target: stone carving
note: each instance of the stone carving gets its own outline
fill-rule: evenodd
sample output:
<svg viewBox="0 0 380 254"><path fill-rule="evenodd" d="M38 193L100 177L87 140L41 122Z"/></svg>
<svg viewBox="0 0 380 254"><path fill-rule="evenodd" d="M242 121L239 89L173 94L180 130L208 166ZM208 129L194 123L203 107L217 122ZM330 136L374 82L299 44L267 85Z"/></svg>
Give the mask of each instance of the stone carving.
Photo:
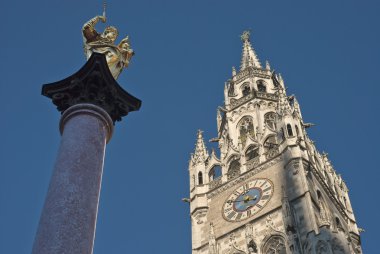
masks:
<svg viewBox="0 0 380 254"><path fill-rule="evenodd" d="M222 179L223 178L219 177L215 179L209 183L209 189L211 190L216 188L222 184Z"/></svg>
<svg viewBox="0 0 380 254"><path fill-rule="evenodd" d="M218 250L215 236L214 232L214 228L213 223L210 223L209 240L209 254L218 254Z"/></svg>
<svg viewBox="0 0 380 254"><path fill-rule="evenodd" d="M234 233L231 233L229 236L229 249L228 253L231 254L246 254L245 252L241 250L237 247Z"/></svg>
<svg viewBox="0 0 380 254"><path fill-rule="evenodd" d="M99 21L106 22L106 16L96 16L84 24L82 31L84 43L84 47L86 58L89 59L93 52L104 54L106 58L108 66L114 78L117 79L121 72L123 68L128 67L130 60L134 54L134 51L131 49L128 36L121 40L118 45L113 45L118 35L118 32L116 28L112 26L107 27L101 35L95 30L95 26Z"/></svg>
<svg viewBox="0 0 380 254"><path fill-rule="evenodd" d="M245 228L245 234L247 249L247 253L249 254L253 253L257 253L258 251L257 245L256 244L254 240L253 233L253 225L251 224L247 224Z"/></svg>
<svg viewBox="0 0 380 254"><path fill-rule="evenodd" d="M272 236L264 245L262 253L269 254L286 254L286 249L285 242L283 238L277 235L273 236Z"/></svg>
<svg viewBox="0 0 380 254"><path fill-rule="evenodd" d="M128 93L120 87L112 76L108 68L104 55L95 52L86 63L78 72L63 80L50 84L43 85L42 90L42 94L52 99L52 101L61 113L71 106L81 103L90 103L101 107L110 115L113 121L121 121L122 117L127 115L129 112L138 110L141 105L141 101Z"/></svg>
<svg viewBox="0 0 380 254"><path fill-rule="evenodd" d="M239 126L240 141L243 147L245 146L248 137L256 138L255 137L255 132L254 128L253 121L252 117L244 117L240 122L238 126Z"/></svg>
<svg viewBox="0 0 380 254"><path fill-rule="evenodd" d="M272 216L270 213L266 218L266 232L267 230L266 234L268 235L273 231L278 231L277 227L276 227L272 218Z"/></svg>

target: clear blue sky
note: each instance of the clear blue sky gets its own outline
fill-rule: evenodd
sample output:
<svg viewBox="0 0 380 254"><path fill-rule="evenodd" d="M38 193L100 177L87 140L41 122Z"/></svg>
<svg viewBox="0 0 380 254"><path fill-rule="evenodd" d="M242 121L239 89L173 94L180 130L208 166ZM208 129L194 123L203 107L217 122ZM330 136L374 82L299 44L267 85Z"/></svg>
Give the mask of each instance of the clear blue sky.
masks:
<svg viewBox="0 0 380 254"><path fill-rule="evenodd" d="M121 36L128 33L136 53L129 68L118 78L123 87L143 101L141 110L128 116L116 126L114 135L107 148L94 253L191 253L189 209L180 199L188 195L188 182L187 164L194 147L197 128L204 129L206 140L216 136L216 108L223 103L223 83L230 77L232 65L239 66L241 51L240 33L247 28L253 29L251 39L261 61L268 59L275 70L281 73L290 94L294 93L300 102L305 121L318 124L309 133L319 149L328 152L335 168L347 182L358 225L367 231L362 235L364 253L378 253L379 205L379 188L380 170L378 161L379 143L379 114L380 4L376 1L210 1L199 0L135 1L109 0L107 6L108 23L119 28ZM30 253L60 140L58 125L60 115L48 99L40 95L41 85L60 80L77 71L85 62L82 47L81 28L84 22L101 12L102 0L80 1L3 1L1 7L0 74L1 114L0 171L0 253Z"/></svg>

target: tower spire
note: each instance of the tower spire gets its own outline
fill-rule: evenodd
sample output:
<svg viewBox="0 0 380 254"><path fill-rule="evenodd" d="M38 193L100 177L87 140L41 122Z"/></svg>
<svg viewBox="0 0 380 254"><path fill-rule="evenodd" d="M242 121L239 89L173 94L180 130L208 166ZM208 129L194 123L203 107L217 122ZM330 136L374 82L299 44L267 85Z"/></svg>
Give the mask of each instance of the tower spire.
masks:
<svg viewBox="0 0 380 254"><path fill-rule="evenodd" d="M262 68L261 64L254 49L253 48L250 42L250 31L244 31L242 35L241 36L241 40L243 41L242 56L240 70L243 70L248 67L252 66L258 68Z"/></svg>
<svg viewBox="0 0 380 254"><path fill-rule="evenodd" d="M198 130L195 151L192 157L192 161L194 164L198 164L200 162L204 162L209 156L209 155L206 148L203 137L203 132L202 130Z"/></svg>

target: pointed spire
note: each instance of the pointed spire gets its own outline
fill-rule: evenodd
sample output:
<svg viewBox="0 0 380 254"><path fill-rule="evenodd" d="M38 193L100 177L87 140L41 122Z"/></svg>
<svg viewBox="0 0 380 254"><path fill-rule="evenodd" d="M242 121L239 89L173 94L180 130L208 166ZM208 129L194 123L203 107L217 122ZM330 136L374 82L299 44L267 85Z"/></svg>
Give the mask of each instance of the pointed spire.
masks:
<svg viewBox="0 0 380 254"><path fill-rule="evenodd" d="M192 156L192 160L193 164L196 164L204 162L209 156L209 155L206 148L203 137L203 131L199 130L198 131L197 136L197 140L194 154Z"/></svg>
<svg viewBox="0 0 380 254"><path fill-rule="evenodd" d="M232 76L234 77L236 74L236 70L234 66L232 68Z"/></svg>
<svg viewBox="0 0 380 254"><path fill-rule="evenodd" d="M270 68L271 68L268 60L266 60L266 70L270 70Z"/></svg>
<svg viewBox="0 0 380 254"><path fill-rule="evenodd" d="M253 66L251 67L262 68L261 64L250 42L250 32L245 30L241 36L241 39L243 42L242 56L240 69L243 70L248 67Z"/></svg>

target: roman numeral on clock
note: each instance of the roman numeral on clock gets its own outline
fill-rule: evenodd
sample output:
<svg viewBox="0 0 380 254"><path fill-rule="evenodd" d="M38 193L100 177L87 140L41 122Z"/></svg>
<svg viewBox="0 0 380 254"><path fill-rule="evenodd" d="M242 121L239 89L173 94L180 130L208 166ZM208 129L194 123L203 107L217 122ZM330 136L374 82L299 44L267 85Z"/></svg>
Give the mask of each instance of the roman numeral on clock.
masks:
<svg viewBox="0 0 380 254"><path fill-rule="evenodd" d="M243 213L238 213L237 218L236 216L236 220L238 220L242 217Z"/></svg>
<svg viewBox="0 0 380 254"><path fill-rule="evenodd" d="M237 213L234 211L233 210L230 214L229 213L227 217L230 219Z"/></svg>
<svg viewBox="0 0 380 254"><path fill-rule="evenodd" d="M247 217L250 217L251 215L251 210L247 210Z"/></svg>
<svg viewBox="0 0 380 254"><path fill-rule="evenodd" d="M256 206L260 209L264 206L259 205L261 204L256 204Z"/></svg>
<svg viewBox="0 0 380 254"><path fill-rule="evenodd" d="M224 214L225 212L226 214L230 212L232 210L232 206L231 208L228 208L224 210Z"/></svg>
<svg viewBox="0 0 380 254"><path fill-rule="evenodd" d="M271 186L267 187L267 188L262 191L265 192L271 189Z"/></svg>
<svg viewBox="0 0 380 254"><path fill-rule="evenodd" d="M270 195L266 195L262 196L261 200L265 200L269 199Z"/></svg>

